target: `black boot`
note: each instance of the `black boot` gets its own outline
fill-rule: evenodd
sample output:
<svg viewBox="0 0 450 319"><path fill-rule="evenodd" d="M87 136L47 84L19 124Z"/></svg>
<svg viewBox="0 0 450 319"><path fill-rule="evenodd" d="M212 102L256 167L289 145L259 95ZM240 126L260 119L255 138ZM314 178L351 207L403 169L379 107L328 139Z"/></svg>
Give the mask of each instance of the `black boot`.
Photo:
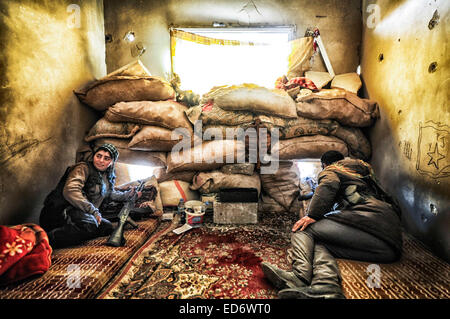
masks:
<svg viewBox="0 0 450 319"><path fill-rule="evenodd" d="M289 288L280 291L278 295L281 298L312 299L345 299L345 296L342 291L341 286L341 278L339 269L335 259L323 245L316 244L314 249L313 276L310 287L296 288Z"/></svg>
<svg viewBox="0 0 450 319"><path fill-rule="evenodd" d="M267 279L279 290L287 288L306 287L307 285L291 271L286 271L279 268L266 262L262 262L261 267Z"/></svg>
<svg viewBox="0 0 450 319"><path fill-rule="evenodd" d="M314 242L313 237L309 234L303 231L299 231L292 233L291 239L291 244L292 246L289 252L289 258L291 259L292 265L293 273L304 282L308 284L311 282L313 273Z"/></svg>
<svg viewBox="0 0 450 319"><path fill-rule="evenodd" d="M345 299L345 296L340 288L328 285L316 285L314 286L298 288L289 288L281 290L278 294L279 298L284 299Z"/></svg>

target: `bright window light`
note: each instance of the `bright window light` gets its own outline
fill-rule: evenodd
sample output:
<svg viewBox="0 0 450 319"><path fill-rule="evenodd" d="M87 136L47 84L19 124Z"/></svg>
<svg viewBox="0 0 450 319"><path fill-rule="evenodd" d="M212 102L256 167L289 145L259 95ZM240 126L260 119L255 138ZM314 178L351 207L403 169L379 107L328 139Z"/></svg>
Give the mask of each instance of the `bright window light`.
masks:
<svg viewBox="0 0 450 319"><path fill-rule="evenodd" d="M213 44L207 45L190 41L177 39L175 54L173 58L173 71L181 77L181 90L191 90L197 94L202 95L215 86L230 85L237 85L245 83L251 83L268 88L274 88L276 79L281 76L286 74L288 69L289 43L289 36L292 31L291 28L260 28L258 29L180 29L184 31L215 39L234 40L253 43L256 45L225 45Z"/></svg>
<svg viewBox="0 0 450 319"><path fill-rule="evenodd" d="M307 178L312 178L310 179L317 180L318 175L322 169L321 166L321 161L319 160L304 160L300 161L297 161L296 164L299 170L300 174L300 178L303 180Z"/></svg>
<svg viewBox="0 0 450 319"><path fill-rule="evenodd" d="M129 175L131 181L141 180L152 176L155 168L151 166L135 165L128 164L127 166Z"/></svg>

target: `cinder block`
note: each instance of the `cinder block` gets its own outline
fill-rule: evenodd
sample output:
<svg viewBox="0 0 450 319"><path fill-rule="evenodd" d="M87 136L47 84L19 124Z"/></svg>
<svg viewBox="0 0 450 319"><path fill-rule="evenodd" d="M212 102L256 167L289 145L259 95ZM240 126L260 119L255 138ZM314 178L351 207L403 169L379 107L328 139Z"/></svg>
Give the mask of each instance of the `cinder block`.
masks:
<svg viewBox="0 0 450 319"><path fill-rule="evenodd" d="M253 224L257 223L257 219L258 203L236 203L218 202L214 202L214 223L221 224Z"/></svg>

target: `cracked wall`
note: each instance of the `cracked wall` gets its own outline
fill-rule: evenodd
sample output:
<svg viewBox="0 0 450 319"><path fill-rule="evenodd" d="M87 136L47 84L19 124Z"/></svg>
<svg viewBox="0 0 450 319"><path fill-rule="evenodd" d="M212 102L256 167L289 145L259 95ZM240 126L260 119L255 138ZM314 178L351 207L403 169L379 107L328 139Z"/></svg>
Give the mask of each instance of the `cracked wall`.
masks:
<svg viewBox="0 0 450 319"><path fill-rule="evenodd" d="M74 163L76 150L80 144L86 132L95 122L97 115L77 100L72 91L92 79L106 74L103 13L103 1L31 1L22 0L18 1L1 1L0 6L0 84L0 224L15 224L25 222L37 222L44 198L49 191L55 187L57 182L67 166Z"/></svg>
<svg viewBox="0 0 450 319"><path fill-rule="evenodd" d="M380 105L381 117L372 130L370 135L373 148L372 164L382 183L399 201L403 210L402 220L405 229L428 245L434 252L448 261L450 260L450 135L449 78L450 56L448 48L450 9L450 3L444 0L438 1L411 0L395 1L379 0L377 1L363 1L363 35L361 72L367 96L377 101Z"/></svg>

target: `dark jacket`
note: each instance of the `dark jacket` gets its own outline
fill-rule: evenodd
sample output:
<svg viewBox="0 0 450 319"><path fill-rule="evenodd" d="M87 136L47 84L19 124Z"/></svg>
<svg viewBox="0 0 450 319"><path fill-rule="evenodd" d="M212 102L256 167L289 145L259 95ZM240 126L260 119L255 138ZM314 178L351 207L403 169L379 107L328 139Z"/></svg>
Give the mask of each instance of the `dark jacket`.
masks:
<svg viewBox="0 0 450 319"><path fill-rule="evenodd" d="M129 192L122 192L114 190L114 183L108 179L107 173L100 172L93 166L92 162L78 162L71 170L67 178L63 191L64 198L74 207L86 213L93 214L97 212L104 199L108 197L114 201L124 201L128 198Z"/></svg>
<svg viewBox="0 0 450 319"><path fill-rule="evenodd" d="M376 181L371 166L363 161L354 159L344 159L326 167L318 176L318 184L307 212L308 216L316 220L327 218L349 225L378 237L391 245L400 256L402 241L401 232L400 211Z"/></svg>
<svg viewBox="0 0 450 319"><path fill-rule="evenodd" d="M130 192L120 192L114 190L114 176L108 176L108 173L103 173L96 170L91 161L86 162L79 162L72 166L67 168L66 172L59 182L57 186L46 198L40 216L39 223L42 228L47 231L60 227L66 223L66 215L65 210L67 207L67 212L77 209L82 212L88 214L100 214L98 209L105 198L109 197L114 201L126 201Z"/></svg>

